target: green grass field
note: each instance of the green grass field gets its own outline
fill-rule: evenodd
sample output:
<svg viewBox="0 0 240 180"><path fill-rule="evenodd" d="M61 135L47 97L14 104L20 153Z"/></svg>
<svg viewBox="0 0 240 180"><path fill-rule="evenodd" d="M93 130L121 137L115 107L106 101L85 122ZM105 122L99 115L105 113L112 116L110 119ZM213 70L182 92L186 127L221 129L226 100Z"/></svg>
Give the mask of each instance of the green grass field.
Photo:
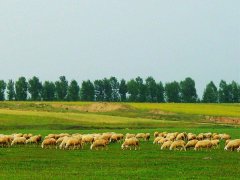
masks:
<svg viewBox="0 0 240 180"><path fill-rule="evenodd" d="M85 146L83 150L69 150L65 151L57 149L43 149L31 145L7 148L0 148L0 179L63 179L67 178L72 179L226 179L237 179L240 173L239 163L240 157L240 153L223 151L224 143L221 143L221 148L208 151L196 151L190 150L186 152L180 151L171 151L167 150L161 151L158 146L152 144L153 136L150 142L140 142L141 150L137 151L122 151L118 143L109 145L109 150L90 151L89 146ZM25 133L41 134L44 136L50 133L60 133L64 132L71 133L98 133L111 131L122 133L150 132L152 134L156 131L181 132L185 131L194 133L207 132L228 133L234 138L240 138L240 125L237 123L227 123L210 121L211 117L231 118L240 119L240 104L158 104L136 103L114 103L108 104L102 103L100 109L92 103L84 102L2 102L0 105L0 134Z"/></svg>

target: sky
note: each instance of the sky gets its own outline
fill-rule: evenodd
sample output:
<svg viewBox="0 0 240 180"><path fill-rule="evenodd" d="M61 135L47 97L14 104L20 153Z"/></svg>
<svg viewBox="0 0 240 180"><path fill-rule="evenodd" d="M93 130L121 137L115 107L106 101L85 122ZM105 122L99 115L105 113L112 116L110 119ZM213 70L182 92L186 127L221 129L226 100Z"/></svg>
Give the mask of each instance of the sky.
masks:
<svg viewBox="0 0 240 180"><path fill-rule="evenodd" d="M196 81L197 92L201 95L207 83L213 80L217 86L222 78L228 82L234 80L240 83L240 0L234 0L146 0L43 0L39 1L19 0L0 0L0 79L6 80L11 79L16 80L19 76L24 76L28 79L35 75L42 80L57 80L60 75L65 75L68 80L75 79L80 83L88 79L93 80L113 76L119 79L123 78L127 80L139 76L145 79L149 76L153 76L158 81L167 82L184 80L187 76L192 78Z"/></svg>

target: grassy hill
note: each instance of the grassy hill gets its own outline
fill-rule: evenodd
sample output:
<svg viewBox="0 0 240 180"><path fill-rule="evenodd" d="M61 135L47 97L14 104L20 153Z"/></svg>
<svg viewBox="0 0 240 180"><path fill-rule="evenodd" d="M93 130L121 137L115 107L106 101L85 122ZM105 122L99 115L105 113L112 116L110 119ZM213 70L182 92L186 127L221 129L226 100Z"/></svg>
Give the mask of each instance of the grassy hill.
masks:
<svg viewBox="0 0 240 180"><path fill-rule="evenodd" d="M197 151L189 150L185 152L181 151L171 151L167 150L161 151L158 146L152 144L153 138L152 136L149 142L140 141L141 151L122 151L118 143L109 145L109 150L97 151L89 151L89 145L85 146L83 150L77 150L65 151L57 149L42 149L38 146L29 145L25 146L18 146L7 148L0 148L0 179L63 179L67 178L74 179L213 179L223 178L230 179L236 179L236 175L240 173L240 169L236 167L240 159L239 153L235 152L227 152L223 151L224 143L222 141L220 149ZM17 132L26 133L41 134L44 136L50 133L99 133L112 131L122 133L129 133L148 132L152 134L156 131L181 132L185 131L194 133L207 132L228 133L234 138L240 138L240 104L174 104L124 103L101 103L79 102L0 102L0 134L11 134Z"/></svg>

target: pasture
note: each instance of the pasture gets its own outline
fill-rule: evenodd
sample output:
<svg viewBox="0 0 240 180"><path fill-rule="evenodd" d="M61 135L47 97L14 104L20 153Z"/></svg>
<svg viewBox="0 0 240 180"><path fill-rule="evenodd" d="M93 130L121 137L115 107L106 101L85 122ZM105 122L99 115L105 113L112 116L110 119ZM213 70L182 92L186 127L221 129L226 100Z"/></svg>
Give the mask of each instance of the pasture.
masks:
<svg viewBox="0 0 240 180"><path fill-rule="evenodd" d="M195 133L206 132L228 133L234 138L240 138L239 124L240 114L240 104L169 104L113 103L63 102L2 102L0 105L0 134L25 133L41 134L45 136L50 133L79 133L83 134L92 133L112 132L121 133L132 133L147 132L151 133L151 137L150 142L140 141L141 150L137 151L121 150L121 144L117 143L111 143L108 150L91 151L88 144L81 150L42 149L38 146L32 145L16 146L8 148L0 148L0 179L27 179L31 178L42 179L63 179L67 178L76 179L184 179L217 179L221 178L236 179L240 173L239 163L240 157L240 153L223 151L224 142L221 142L221 148L208 151L205 150L199 151L190 150L186 151L178 151L160 150L159 145L152 145L154 131L183 132L191 132Z"/></svg>

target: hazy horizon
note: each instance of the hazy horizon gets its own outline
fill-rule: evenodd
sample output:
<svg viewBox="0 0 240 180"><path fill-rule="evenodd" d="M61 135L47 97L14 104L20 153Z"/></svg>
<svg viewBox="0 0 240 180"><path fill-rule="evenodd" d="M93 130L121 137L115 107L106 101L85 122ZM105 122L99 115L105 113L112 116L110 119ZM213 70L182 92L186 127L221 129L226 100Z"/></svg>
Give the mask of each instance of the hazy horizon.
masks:
<svg viewBox="0 0 240 180"><path fill-rule="evenodd" d="M0 1L0 60L1 66L0 79L6 80L24 76L28 79L35 75L42 80L57 80L60 75L65 75L68 80L75 79L80 83L86 79L94 80L112 76L129 80L138 76L144 79L151 75L158 81L166 82L183 80L187 77L192 77L195 81L198 94L201 97L206 84L212 81L218 86L221 79L231 82L233 80L240 82L240 1L235 0L227 1L211 0L194 1L186 0L182 1L138 0L119 1L115 0L109 1L104 0L80 1L73 0L69 1L58 0L48 1Z"/></svg>

